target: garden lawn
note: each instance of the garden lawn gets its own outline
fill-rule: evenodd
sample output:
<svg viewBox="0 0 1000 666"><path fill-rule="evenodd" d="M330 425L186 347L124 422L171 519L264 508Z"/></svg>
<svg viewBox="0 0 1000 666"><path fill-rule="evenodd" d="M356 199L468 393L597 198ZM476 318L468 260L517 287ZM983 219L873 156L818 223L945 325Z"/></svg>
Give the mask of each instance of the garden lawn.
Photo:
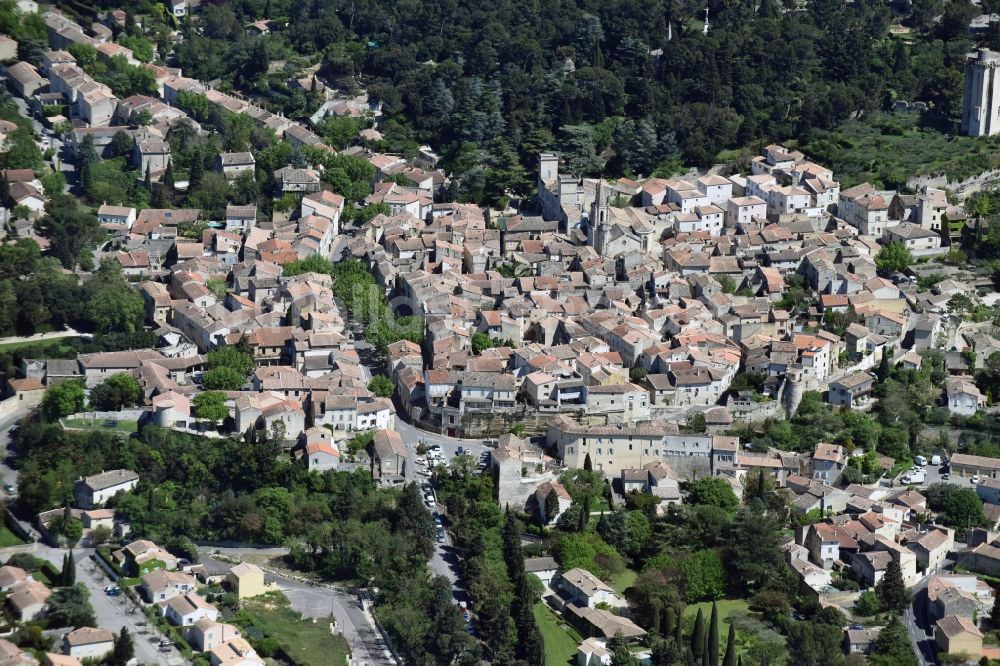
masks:
<svg viewBox="0 0 1000 666"><path fill-rule="evenodd" d="M6 352L13 351L20 348L33 347L58 347L74 337L75 336L66 336L66 337L43 340L32 340L4 343L0 345L0 352Z"/></svg>
<svg viewBox="0 0 1000 666"><path fill-rule="evenodd" d="M14 546L22 545L28 542L21 538L6 526L4 525L0 525L0 548Z"/></svg>
<svg viewBox="0 0 1000 666"><path fill-rule="evenodd" d="M731 611L736 610L747 612L749 608L748 602L743 599L736 599L730 600L724 599L717 601L720 621L728 625L728 621L726 619ZM683 616L686 621L689 620L693 623L699 608L703 610L706 624L711 616L712 602L701 602L689 605L684 608Z"/></svg>
<svg viewBox="0 0 1000 666"><path fill-rule="evenodd" d="M550 609L542 602L537 602L533 608L533 613L543 639L546 662L546 666L566 666L575 661L578 646L582 639L574 629L566 624Z"/></svg>
<svg viewBox="0 0 1000 666"><path fill-rule="evenodd" d="M609 585L620 595L624 595L625 590L632 586L638 576L637 572L631 569L626 569L610 578Z"/></svg>
<svg viewBox="0 0 1000 666"><path fill-rule="evenodd" d="M291 609L283 598L276 602L273 595L246 602L245 607L254 625L266 635L274 639L294 662L301 666L323 666L346 663L349 651L349 647L343 636L330 634L328 621L321 619L314 623L310 620L302 620L300 615Z"/></svg>
<svg viewBox="0 0 1000 666"><path fill-rule="evenodd" d="M118 420L116 426L112 428L105 425L105 419L66 419L64 422L67 428L86 430L108 430L126 433L134 433L138 431L137 421L126 421Z"/></svg>

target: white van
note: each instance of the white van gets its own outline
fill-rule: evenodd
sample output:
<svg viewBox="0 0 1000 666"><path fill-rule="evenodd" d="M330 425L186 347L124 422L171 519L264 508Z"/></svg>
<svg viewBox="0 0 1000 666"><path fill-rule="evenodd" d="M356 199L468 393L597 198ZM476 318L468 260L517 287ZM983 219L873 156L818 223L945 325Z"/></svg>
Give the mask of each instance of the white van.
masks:
<svg viewBox="0 0 1000 666"><path fill-rule="evenodd" d="M932 456L930 461L932 465L936 466L941 464L942 462L940 455L936 455Z"/></svg>
<svg viewBox="0 0 1000 666"><path fill-rule="evenodd" d="M916 465L921 466L923 466L927 464L927 458L919 455L915 457L915 461Z"/></svg>

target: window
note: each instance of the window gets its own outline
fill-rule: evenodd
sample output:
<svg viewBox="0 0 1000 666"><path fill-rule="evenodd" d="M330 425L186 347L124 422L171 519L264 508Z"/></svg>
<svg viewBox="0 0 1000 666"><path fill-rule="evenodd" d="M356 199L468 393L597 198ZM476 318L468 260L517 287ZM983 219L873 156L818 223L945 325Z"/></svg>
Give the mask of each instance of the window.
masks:
<svg viewBox="0 0 1000 666"><path fill-rule="evenodd" d="M602 449L600 448L597 449L597 454L600 455L602 454Z"/></svg>
<svg viewBox="0 0 1000 666"><path fill-rule="evenodd" d="M613 455L613 448L609 448L609 452L608 455Z"/></svg>

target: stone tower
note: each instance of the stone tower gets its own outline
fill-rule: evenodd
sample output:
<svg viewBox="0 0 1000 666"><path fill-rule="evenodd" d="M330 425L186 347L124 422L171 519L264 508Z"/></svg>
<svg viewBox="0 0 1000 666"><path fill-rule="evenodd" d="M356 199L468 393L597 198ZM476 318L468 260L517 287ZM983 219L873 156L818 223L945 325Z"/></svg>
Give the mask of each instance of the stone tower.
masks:
<svg viewBox="0 0 1000 666"><path fill-rule="evenodd" d="M592 244L598 254L603 254L609 228L609 211L603 181L598 181L595 199L591 206L589 222L592 233Z"/></svg>
<svg viewBox="0 0 1000 666"><path fill-rule="evenodd" d="M998 81L998 68L1000 68L1000 54L983 48L967 57L965 69L965 81L962 111L961 129L964 134L975 137L995 135L1000 131L1000 81Z"/></svg>

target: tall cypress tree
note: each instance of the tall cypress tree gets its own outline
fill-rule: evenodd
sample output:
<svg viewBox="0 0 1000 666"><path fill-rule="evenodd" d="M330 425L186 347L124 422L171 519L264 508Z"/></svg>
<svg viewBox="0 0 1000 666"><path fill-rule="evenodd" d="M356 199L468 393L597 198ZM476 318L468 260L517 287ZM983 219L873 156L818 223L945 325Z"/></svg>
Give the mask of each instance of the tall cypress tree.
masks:
<svg viewBox="0 0 1000 666"><path fill-rule="evenodd" d="M172 160L168 160L166 168L161 179L161 185L166 189L168 193L172 193L175 187L174 180L174 175L172 165Z"/></svg>
<svg viewBox="0 0 1000 666"><path fill-rule="evenodd" d="M885 608L893 610L902 610L910 603L911 597L905 585L899 563L896 559L890 559L887 565L885 574L875 587L875 591Z"/></svg>
<svg viewBox="0 0 1000 666"><path fill-rule="evenodd" d="M114 641L114 648L108 663L112 666L126 666L129 661L134 657L134 646L132 638L127 627L122 627L121 631Z"/></svg>
<svg viewBox="0 0 1000 666"><path fill-rule="evenodd" d="M713 602L710 620L708 639L708 662L709 666L719 666L719 624L717 603Z"/></svg>
<svg viewBox="0 0 1000 666"><path fill-rule="evenodd" d="M661 633L668 638L674 633L675 629L676 617L674 608L668 605L663 612L663 629Z"/></svg>
<svg viewBox="0 0 1000 666"><path fill-rule="evenodd" d="M678 650L682 650L684 645L683 640L683 606L676 613L676 622L674 628L675 633L674 636L674 640Z"/></svg>
<svg viewBox="0 0 1000 666"><path fill-rule="evenodd" d="M697 614L695 623L690 643L692 652L696 659L700 659L704 651L705 635L705 624L703 612L699 607Z"/></svg>
<svg viewBox="0 0 1000 666"><path fill-rule="evenodd" d="M75 558L72 550L71 549L64 561L62 574L61 576L63 585L69 587L74 586L76 581L75 562Z"/></svg>
<svg viewBox="0 0 1000 666"><path fill-rule="evenodd" d="M518 658L533 666L543 666L545 657L543 641L532 611L534 600L531 593L524 567L523 553L520 542L521 524L508 508L502 531L503 553L508 573L515 595L510 611L518 638L515 653Z"/></svg>
<svg viewBox="0 0 1000 666"><path fill-rule="evenodd" d="M723 666L736 666L736 657L735 634L734 626L730 624L728 636L726 652L724 657Z"/></svg>
<svg viewBox="0 0 1000 666"><path fill-rule="evenodd" d="M584 470L589 472L593 470L592 461L589 452L585 456L584 464L583 466Z"/></svg>
<svg viewBox="0 0 1000 666"><path fill-rule="evenodd" d="M188 192L193 191L200 183L202 179L204 171L204 166L200 148L192 151L191 159L191 163L189 175L189 185Z"/></svg>
<svg viewBox="0 0 1000 666"><path fill-rule="evenodd" d="M584 496L578 521L577 532L584 532L589 522L590 508L590 497L589 494Z"/></svg>

